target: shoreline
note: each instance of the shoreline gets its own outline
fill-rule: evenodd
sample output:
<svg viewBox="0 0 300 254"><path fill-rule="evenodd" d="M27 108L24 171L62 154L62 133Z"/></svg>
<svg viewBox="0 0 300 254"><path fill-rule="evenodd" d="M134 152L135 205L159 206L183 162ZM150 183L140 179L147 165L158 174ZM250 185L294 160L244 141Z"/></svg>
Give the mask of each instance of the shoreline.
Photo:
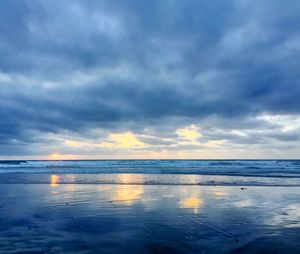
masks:
<svg viewBox="0 0 300 254"><path fill-rule="evenodd" d="M96 185L100 184L129 185L155 185L182 186L250 186L295 187L300 187L300 177L293 177L289 178L279 177L267 177L259 176L255 177L241 176L213 175L202 175L172 174L129 174L127 173L121 174L50 174L46 173L42 174L20 173L10 173L6 174L0 174L0 184L51 184L53 181L59 184L87 184Z"/></svg>

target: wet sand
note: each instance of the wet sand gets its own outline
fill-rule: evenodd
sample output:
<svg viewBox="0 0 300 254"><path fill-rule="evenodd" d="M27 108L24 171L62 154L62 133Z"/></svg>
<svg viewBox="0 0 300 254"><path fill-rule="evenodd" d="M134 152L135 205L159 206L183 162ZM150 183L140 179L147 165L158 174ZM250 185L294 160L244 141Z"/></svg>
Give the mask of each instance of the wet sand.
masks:
<svg viewBox="0 0 300 254"><path fill-rule="evenodd" d="M176 185L168 186L160 185L59 184L54 177L49 184L0 184L0 253L300 253L300 187L269 187L249 186L245 188L238 186L190 186Z"/></svg>

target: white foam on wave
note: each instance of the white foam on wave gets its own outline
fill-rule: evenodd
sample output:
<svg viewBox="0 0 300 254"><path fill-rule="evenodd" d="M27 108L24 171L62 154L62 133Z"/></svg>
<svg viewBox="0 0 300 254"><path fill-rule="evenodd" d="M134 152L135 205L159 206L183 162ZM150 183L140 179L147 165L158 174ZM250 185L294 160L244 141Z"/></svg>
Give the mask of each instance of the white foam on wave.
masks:
<svg viewBox="0 0 300 254"><path fill-rule="evenodd" d="M243 176L209 175L197 175L165 174L2 174L0 180L0 184L49 184L54 187L57 187L62 184L106 184L139 185L174 185L217 186L300 186L300 178L289 178L267 177L256 176L256 177Z"/></svg>
<svg viewBox="0 0 300 254"><path fill-rule="evenodd" d="M80 161L74 160L72 161L4 161L0 162L0 173L5 174L13 173L40 174L50 174L54 173L65 174L116 174L124 173L133 174L177 174L208 175L227 175L250 176L281 177L300 177L300 161L290 160L103 160L99 161L85 160Z"/></svg>

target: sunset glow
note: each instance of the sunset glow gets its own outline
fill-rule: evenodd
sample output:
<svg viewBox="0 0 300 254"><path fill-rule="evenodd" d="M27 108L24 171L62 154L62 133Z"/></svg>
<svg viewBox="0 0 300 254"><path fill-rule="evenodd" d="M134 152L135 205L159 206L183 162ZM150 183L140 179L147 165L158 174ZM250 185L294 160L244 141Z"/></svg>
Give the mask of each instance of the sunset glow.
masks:
<svg viewBox="0 0 300 254"><path fill-rule="evenodd" d="M59 176L57 175L51 175L51 187L57 187L59 184Z"/></svg>
<svg viewBox="0 0 300 254"><path fill-rule="evenodd" d="M57 153L54 153L49 156L51 160L58 160L62 159L62 156L61 155Z"/></svg>

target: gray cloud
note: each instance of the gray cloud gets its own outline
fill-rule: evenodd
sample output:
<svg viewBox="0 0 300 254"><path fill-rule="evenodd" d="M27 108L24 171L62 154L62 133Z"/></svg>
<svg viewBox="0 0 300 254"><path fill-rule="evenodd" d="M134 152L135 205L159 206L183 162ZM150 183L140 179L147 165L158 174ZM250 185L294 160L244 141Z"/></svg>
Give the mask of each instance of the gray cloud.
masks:
<svg viewBox="0 0 300 254"><path fill-rule="evenodd" d="M300 115L300 71L300 35L298 27L300 19L300 4L293 1L247 1L243 0L229 1L96 1L5 1L0 2L0 134L1 140L0 154L19 154L33 144L41 145L43 136L52 133L60 134L68 132L89 137L90 130L97 128L109 131L128 130L144 133L147 128L165 137L175 135L176 128L195 123L201 125L206 140L223 138L235 143L260 143L255 135L245 138L227 133L232 129L264 129L266 137L287 142L299 139L299 132L284 134L265 121L255 119L258 115L266 114ZM274 134L266 132L269 127L275 129ZM153 144L159 144L158 140L152 140ZM217 124L219 131L212 130ZM161 141L167 147L169 142Z"/></svg>

